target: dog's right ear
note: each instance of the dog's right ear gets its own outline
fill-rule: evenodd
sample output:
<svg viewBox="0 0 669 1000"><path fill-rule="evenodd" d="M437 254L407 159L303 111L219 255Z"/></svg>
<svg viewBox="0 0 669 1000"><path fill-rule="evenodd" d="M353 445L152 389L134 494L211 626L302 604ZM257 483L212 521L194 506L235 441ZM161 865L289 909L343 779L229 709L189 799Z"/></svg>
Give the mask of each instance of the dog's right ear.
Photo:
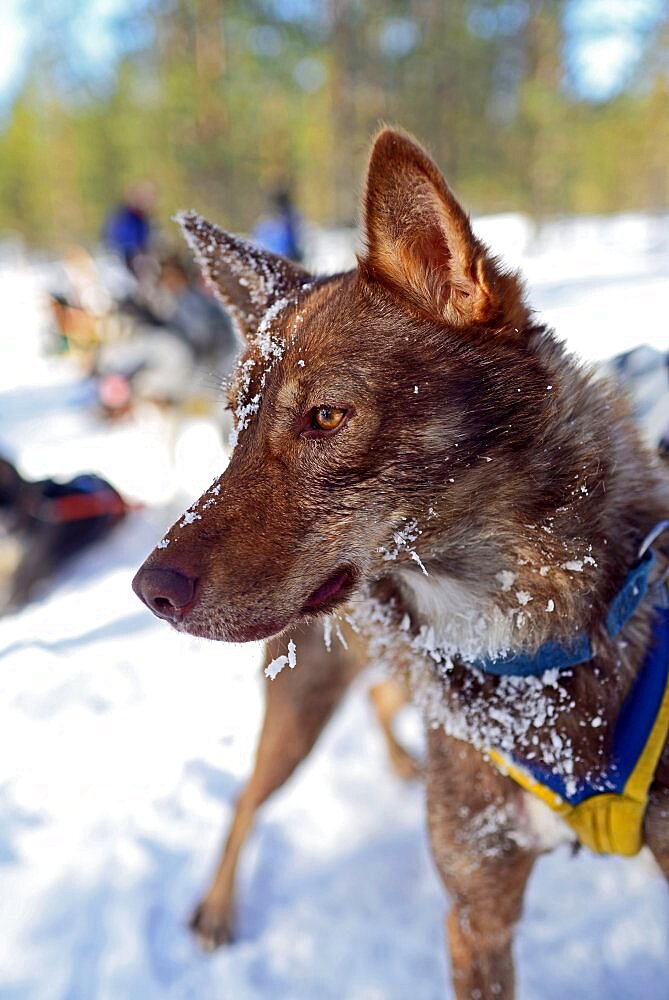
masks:
<svg viewBox="0 0 669 1000"><path fill-rule="evenodd" d="M308 272L278 255L265 251L244 240L225 231L193 212L183 212L176 216L207 283L224 305L244 339L252 339L268 310L279 301L290 297L311 280Z"/></svg>

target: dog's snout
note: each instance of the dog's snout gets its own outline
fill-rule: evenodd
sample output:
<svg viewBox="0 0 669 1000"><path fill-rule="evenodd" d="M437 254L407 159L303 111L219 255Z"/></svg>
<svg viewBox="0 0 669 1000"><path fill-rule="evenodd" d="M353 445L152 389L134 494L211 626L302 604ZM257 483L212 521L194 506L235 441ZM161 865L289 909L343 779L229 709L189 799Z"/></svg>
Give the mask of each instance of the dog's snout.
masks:
<svg viewBox="0 0 669 1000"><path fill-rule="evenodd" d="M196 581L174 569L141 568L136 575L132 584L134 591L156 616L174 622L180 620L193 603Z"/></svg>

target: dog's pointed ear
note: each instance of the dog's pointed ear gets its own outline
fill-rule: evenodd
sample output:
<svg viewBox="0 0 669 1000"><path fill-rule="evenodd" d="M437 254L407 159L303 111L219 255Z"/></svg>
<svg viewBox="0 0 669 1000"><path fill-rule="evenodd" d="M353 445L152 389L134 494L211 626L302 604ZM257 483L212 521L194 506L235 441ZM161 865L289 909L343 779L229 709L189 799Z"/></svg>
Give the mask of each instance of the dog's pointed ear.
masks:
<svg viewBox="0 0 669 1000"><path fill-rule="evenodd" d="M206 281L230 314L243 338L252 338L267 312L274 304L293 295L312 279L308 272L278 255L265 251L242 239L225 231L193 212L181 212L175 218L180 224Z"/></svg>
<svg viewBox="0 0 669 1000"><path fill-rule="evenodd" d="M364 239L366 250L359 260L362 275L367 279L385 284L435 320L456 327L494 325L519 328L527 318L521 283L516 275L505 273L473 233L467 215L455 198L435 164L417 144L404 134L392 129L383 129L374 141L368 168L364 198Z"/></svg>

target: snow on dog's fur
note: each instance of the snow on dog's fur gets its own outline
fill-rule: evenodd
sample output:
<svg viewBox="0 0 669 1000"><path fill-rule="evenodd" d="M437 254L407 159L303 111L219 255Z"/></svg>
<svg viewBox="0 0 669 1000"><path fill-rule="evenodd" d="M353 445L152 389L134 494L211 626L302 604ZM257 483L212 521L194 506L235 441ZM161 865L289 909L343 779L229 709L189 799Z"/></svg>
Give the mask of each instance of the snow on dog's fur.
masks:
<svg viewBox="0 0 669 1000"><path fill-rule="evenodd" d="M586 776L601 758L648 641L650 612L643 606L614 643L602 626L607 607L634 562L643 537L669 510L667 480L639 441L622 398L577 365L527 307L520 279L506 272L473 234L467 217L429 157L404 134L384 129L372 148L364 200L364 250L353 272L320 279L251 246L190 213L181 219L209 282L232 312L247 345L229 399L237 420L237 440L229 468L148 558L134 584L148 606L187 633L230 641L260 639L302 626L347 604L353 620L368 630L371 655L408 671L429 725L427 783L429 824L436 864L454 900L447 928L457 997L511 997L513 989L511 942L527 878L544 842L536 836L523 793L486 761L485 752L493 746L539 756L568 778ZM587 630L596 654L589 666L538 678L490 678L467 666L467 659L536 648L546 639L564 639ZM669 874L669 833L664 818L669 792L669 760L665 751L646 816L646 841Z"/></svg>

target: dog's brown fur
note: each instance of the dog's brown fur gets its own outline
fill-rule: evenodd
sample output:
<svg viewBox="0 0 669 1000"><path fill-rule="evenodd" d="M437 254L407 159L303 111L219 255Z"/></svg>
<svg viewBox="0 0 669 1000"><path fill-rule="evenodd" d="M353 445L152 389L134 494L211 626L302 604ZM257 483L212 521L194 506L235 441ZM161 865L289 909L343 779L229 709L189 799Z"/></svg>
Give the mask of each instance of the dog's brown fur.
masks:
<svg viewBox="0 0 669 1000"><path fill-rule="evenodd" d="M669 512L668 480L641 445L621 398L578 366L529 311L517 276L505 273L473 234L467 218L432 161L410 138L386 129L374 141L363 204L366 248L355 272L318 280L190 215L183 220L207 277L231 309L248 343L231 396L239 438L227 471L173 528L137 574L137 591L157 569L196 581L193 599L166 614L180 630L210 638L243 641L273 636L348 603L369 625L372 655L408 664L430 726L427 771L429 825L436 865L454 901L447 927L455 987L458 998L513 996L512 936L533 862L546 845L529 819L526 795L487 762L484 751L492 746L534 753L567 775L585 776L599 761L648 642L651 611L643 606L614 643L602 627L608 605L635 561L642 538ZM592 662L552 680L483 677L465 664L468 657L506 649L533 650L548 638L564 639L581 630L589 631L596 654ZM665 748L647 811L644 839L669 875L669 756ZM345 410L341 429L325 435L313 422L319 406ZM307 712L306 753L321 725ZM347 685L338 680L328 702L327 715Z"/></svg>

